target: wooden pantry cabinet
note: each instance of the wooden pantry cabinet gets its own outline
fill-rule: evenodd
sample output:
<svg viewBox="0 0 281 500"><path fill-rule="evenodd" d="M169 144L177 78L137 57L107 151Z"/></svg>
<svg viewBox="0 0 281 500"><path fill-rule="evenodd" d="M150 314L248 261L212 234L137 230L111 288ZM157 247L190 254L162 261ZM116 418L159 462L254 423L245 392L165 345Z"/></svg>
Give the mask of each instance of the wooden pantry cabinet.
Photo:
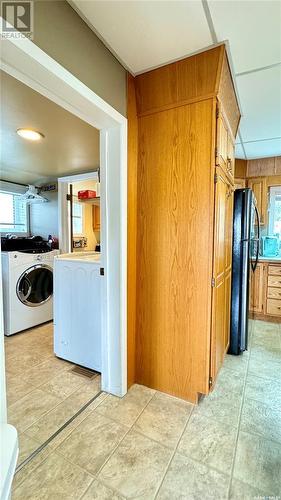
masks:
<svg viewBox="0 0 281 500"><path fill-rule="evenodd" d="M136 210L136 233L132 224L129 225L129 259L136 254L136 273L128 277L128 289L132 291L132 285L136 280L136 304L131 301L128 316L128 370L130 380L197 403L199 394L208 394L214 384L229 342L232 241L232 221L234 178L234 144L240 116L224 44L208 51L129 79L128 90L129 117L128 122L130 145L128 152L129 186L136 186L137 203L130 202L130 207ZM136 323L132 321L131 309L136 311ZM134 220L131 211L130 220Z"/></svg>

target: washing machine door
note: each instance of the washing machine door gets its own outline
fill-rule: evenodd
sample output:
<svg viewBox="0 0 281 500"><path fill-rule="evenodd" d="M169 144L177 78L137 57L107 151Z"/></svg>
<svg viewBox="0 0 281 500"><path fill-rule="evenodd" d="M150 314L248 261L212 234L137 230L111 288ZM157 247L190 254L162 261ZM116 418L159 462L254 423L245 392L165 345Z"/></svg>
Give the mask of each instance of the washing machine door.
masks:
<svg viewBox="0 0 281 500"><path fill-rule="evenodd" d="M20 277L18 281L16 290L19 300L24 304L28 306L39 306L48 301L52 297L53 291L53 273L52 268L44 264L37 264L27 269Z"/></svg>

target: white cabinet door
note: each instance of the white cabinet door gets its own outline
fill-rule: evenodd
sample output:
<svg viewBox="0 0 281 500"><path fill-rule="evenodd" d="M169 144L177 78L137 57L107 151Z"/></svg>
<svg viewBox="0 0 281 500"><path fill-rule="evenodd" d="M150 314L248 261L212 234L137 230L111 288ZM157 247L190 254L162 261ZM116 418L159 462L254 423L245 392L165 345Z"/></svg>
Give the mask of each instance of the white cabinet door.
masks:
<svg viewBox="0 0 281 500"><path fill-rule="evenodd" d="M101 371L101 313L100 280L99 265L94 263L69 261L57 259L55 263L54 272L54 339L55 353L57 356L88 368Z"/></svg>

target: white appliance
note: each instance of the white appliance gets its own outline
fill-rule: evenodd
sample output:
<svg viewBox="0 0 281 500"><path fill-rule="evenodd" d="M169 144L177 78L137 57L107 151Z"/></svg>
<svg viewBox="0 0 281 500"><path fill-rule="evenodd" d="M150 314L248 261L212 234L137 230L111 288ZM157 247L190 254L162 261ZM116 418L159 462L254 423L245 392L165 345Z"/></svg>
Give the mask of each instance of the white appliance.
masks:
<svg viewBox="0 0 281 500"><path fill-rule="evenodd" d="M3 290L4 312L4 331L5 335L11 335L21 331L51 320L53 316L53 264L54 256L58 254L60 250L54 250L44 253L27 253L23 251L18 251L2 252L2 270Z"/></svg>
<svg viewBox="0 0 281 500"><path fill-rule="evenodd" d="M101 372L101 296L100 253L88 252L79 252L69 254L62 254L56 257L54 263L54 349L57 356L77 364Z"/></svg>

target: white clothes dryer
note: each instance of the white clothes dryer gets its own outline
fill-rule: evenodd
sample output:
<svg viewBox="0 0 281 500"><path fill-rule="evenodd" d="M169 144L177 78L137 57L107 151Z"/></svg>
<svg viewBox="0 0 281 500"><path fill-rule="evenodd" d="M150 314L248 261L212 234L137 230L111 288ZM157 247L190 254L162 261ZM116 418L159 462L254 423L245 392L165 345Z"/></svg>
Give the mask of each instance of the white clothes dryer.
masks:
<svg viewBox="0 0 281 500"><path fill-rule="evenodd" d="M16 251L2 252L3 299L4 303L4 331L5 335L11 335L21 331L43 323L52 320L53 316L53 264L54 256L59 254L59 250L54 250L44 253L29 253L25 251Z"/></svg>

